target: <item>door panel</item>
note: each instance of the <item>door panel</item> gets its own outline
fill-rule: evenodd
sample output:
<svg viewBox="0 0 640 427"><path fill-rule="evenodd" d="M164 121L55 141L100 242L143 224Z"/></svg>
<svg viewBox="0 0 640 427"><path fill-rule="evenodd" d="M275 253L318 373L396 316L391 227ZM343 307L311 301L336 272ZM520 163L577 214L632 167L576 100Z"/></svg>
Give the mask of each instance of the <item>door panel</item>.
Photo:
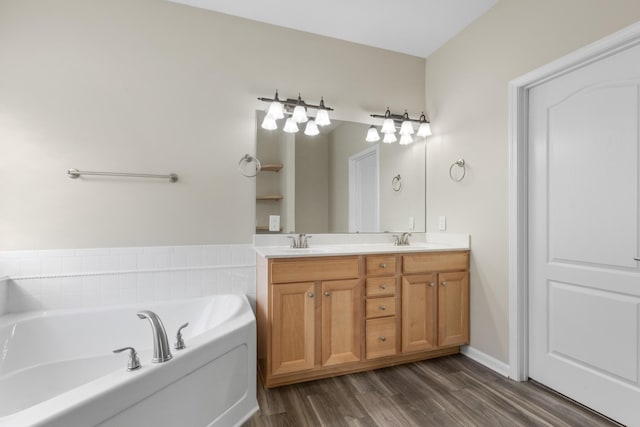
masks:
<svg viewBox="0 0 640 427"><path fill-rule="evenodd" d="M361 325L362 313L362 302L360 280L327 281L322 283L322 366L329 366L359 361L361 357L361 345L362 329Z"/></svg>
<svg viewBox="0 0 640 427"><path fill-rule="evenodd" d="M634 258L640 253L639 177L640 75L640 47L636 45L546 82L529 90L529 194L528 207L529 371L530 377L624 424L640 426L640 357L640 270Z"/></svg>
<svg viewBox="0 0 640 427"><path fill-rule="evenodd" d="M272 371L273 375L295 372L313 368L315 361L314 357L315 339L315 305L314 282L305 283L283 284L272 286L272 301L273 313L271 317L273 321L272 330L272 354L273 358Z"/></svg>
<svg viewBox="0 0 640 427"><path fill-rule="evenodd" d="M437 345L437 297L436 274L424 274L422 275L409 275L402 277L402 349L403 353L430 349Z"/></svg>
<svg viewBox="0 0 640 427"><path fill-rule="evenodd" d="M638 235L638 178L637 173L638 151L638 83L634 81L600 83L583 89L548 108L548 178L549 256L551 261L587 263L598 265L636 268L635 262L629 254L636 254ZM607 245L607 250L602 252L603 245Z"/></svg>
<svg viewBox="0 0 640 427"><path fill-rule="evenodd" d="M638 349L636 345L638 334L638 317L639 299L610 292L603 292L579 285L549 281L549 353L579 365L583 368L605 375L613 375L633 384L638 382ZM610 325L617 325L616 330L609 330Z"/></svg>
<svg viewBox="0 0 640 427"><path fill-rule="evenodd" d="M439 273L438 300L438 346L446 346L468 344L469 340L469 281L467 272Z"/></svg>

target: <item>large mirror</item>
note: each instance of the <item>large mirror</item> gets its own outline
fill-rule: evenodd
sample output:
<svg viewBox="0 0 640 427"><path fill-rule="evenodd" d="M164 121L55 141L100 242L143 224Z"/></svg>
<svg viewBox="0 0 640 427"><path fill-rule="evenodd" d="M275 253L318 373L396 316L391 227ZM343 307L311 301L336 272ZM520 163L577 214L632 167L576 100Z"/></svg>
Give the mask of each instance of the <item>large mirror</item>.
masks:
<svg viewBox="0 0 640 427"><path fill-rule="evenodd" d="M260 127L265 113L259 110L256 115L257 125L257 143L256 156L264 166L256 177L256 233L325 233L425 231L425 138L416 137L411 145L387 144L380 142L369 143L365 141L368 128L366 124L334 120L328 126L320 127L320 135L305 136L303 125L298 133L285 133L281 129L265 130Z"/></svg>

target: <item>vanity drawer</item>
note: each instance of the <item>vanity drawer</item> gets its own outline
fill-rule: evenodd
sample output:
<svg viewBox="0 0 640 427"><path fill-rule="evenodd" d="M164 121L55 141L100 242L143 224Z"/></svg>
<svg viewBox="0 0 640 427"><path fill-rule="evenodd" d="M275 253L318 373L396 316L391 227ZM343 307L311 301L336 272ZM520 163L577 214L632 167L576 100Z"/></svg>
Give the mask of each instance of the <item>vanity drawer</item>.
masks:
<svg viewBox="0 0 640 427"><path fill-rule="evenodd" d="M389 318L373 319L366 321L366 359L373 359L397 354L397 336L396 317Z"/></svg>
<svg viewBox="0 0 640 427"><path fill-rule="evenodd" d="M297 260L293 261L289 260L284 261L274 260L271 265L271 279L272 283L283 283L313 281L358 278L359 276L359 264L358 257L337 257L335 258L326 258L310 260Z"/></svg>
<svg viewBox="0 0 640 427"><path fill-rule="evenodd" d="M366 256L366 275L391 275L395 274L396 268L396 255L383 255L379 256Z"/></svg>
<svg viewBox="0 0 640 427"><path fill-rule="evenodd" d="M366 299L366 317L369 318L387 316L392 316L396 314L396 301L395 297L389 297L385 298Z"/></svg>
<svg viewBox="0 0 640 427"><path fill-rule="evenodd" d="M395 296L396 290L396 281L395 277L380 277L376 278L370 278L366 279L366 296L368 297L391 296Z"/></svg>
<svg viewBox="0 0 640 427"><path fill-rule="evenodd" d="M438 271L455 271L468 269L468 252L449 252L444 253L430 253L403 255L403 273L414 273Z"/></svg>

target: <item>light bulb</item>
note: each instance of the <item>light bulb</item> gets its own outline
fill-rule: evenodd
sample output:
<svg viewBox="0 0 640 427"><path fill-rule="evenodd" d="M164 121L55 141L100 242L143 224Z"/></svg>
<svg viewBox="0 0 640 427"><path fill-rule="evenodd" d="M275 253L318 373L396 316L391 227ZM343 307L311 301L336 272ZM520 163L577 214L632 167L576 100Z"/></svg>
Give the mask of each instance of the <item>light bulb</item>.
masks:
<svg viewBox="0 0 640 427"><path fill-rule="evenodd" d="M269 106L269 108L267 114L269 116L275 120L284 118L284 113L282 104L277 100L273 100Z"/></svg>
<svg viewBox="0 0 640 427"><path fill-rule="evenodd" d="M393 143L397 141L397 139L395 135L395 133L386 133L383 139L383 143Z"/></svg>
<svg viewBox="0 0 640 427"><path fill-rule="evenodd" d="M422 123L421 123L418 130L417 135L421 137L427 137L432 135L431 129L429 123L424 122Z"/></svg>
<svg viewBox="0 0 640 427"><path fill-rule="evenodd" d="M383 125L381 131L382 133L389 134L395 133L395 124L393 119L389 118L388 118L384 120Z"/></svg>
<svg viewBox="0 0 640 427"><path fill-rule="evenodd" d="M277 124L275 118L274 118L268 114L266 114L261 125L262 128L268 130L273 130L277 129Z"/></svg>
<svg viewBox="0 0 640 427"><path fill-rule="evenodd" d="M283 131L287 133L294 133L298 132L299 129L296 123L291 116L286 121L284 126Z"/></svg>
<svg viewBox="0 0 640 427"><path fill-rule="evenodd" d="M411 135L405 134L403 136L402 134L399 143L401 145L407 145L413 143L413 137L412 139Z"/></svg>
<svg viewBox="0 0 640 427"><path fill-rule="evenodd" d="M405 119L402 123L400 131L400 135L410 135L414 133L414 130L411 122Z"/></svg>
<svg viewBox="0 0 640 427"><path fill-rule="evenodd" d="M328 110L324 109L319 109L317 112L315 121L317 125L321 126L325 126L330 124L331 123L329 117Z"/></svg>
<svg viewBox="0 0 640 427"><path fill-rule="evenodd" d="M371 125L368 130L366 138L367 143L368 142L376 142L380 140L380 137L377 130L375 126Z"/></svg>
<svg viewBox="0 0 640 427"><path fill-rule="evenodd" d="M307 124L304 133L305 135L312 136L318 135L320 133L318 127L316 123L317 122L312 119L307 122Z"/></svg>
<svg viewBox="0 0 640 427"><path fill-rule="evenodd" d="M305 109L305 107L301 105L297 105L294 109L292 117L295 122L298 123L302 123L307 122L308 118Z"/></svg>

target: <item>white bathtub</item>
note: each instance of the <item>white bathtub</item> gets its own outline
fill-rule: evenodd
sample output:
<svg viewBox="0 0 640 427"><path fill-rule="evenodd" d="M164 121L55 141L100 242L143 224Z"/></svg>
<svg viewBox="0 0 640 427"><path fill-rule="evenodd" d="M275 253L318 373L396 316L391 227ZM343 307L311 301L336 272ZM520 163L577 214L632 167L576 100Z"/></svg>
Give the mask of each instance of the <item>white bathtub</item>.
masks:
<svg viewBox="0 0 640 427"><path fill-rule="evenodd" d="M256 397L256 333L255 318L245 296L219 295L196 299L91 309L61 310L7 315L0 317L0 426L170 426L226 426L240 425L258 409ZM172 347L173 360L158 364L151 364L152 342L151 326L147 320L138 319L136 313L142 309L156 312L163 322ZM131 345L138 350L142 368L131 372L126 370L128 353L113 354L111 350ZM180 351L173 350L176 329L185 322L191 323L183 332L187 348Z"/></svg>

